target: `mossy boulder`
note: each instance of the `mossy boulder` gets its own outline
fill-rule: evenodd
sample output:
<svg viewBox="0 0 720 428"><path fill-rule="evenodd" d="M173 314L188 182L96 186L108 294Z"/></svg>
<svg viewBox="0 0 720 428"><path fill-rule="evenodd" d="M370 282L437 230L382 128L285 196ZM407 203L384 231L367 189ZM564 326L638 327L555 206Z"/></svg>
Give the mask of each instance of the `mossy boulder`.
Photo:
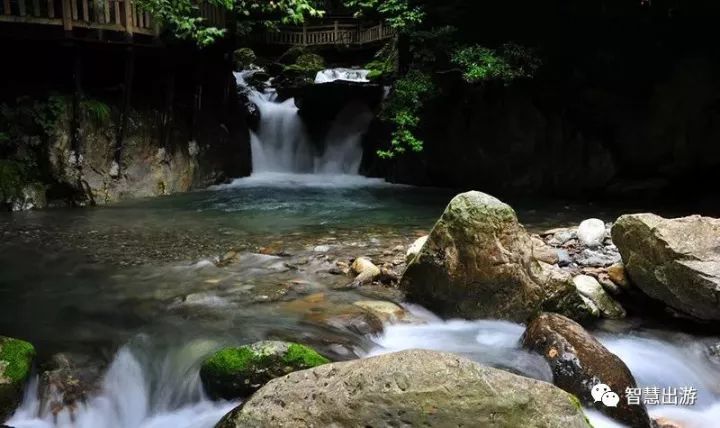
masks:
<svg viewBox="0 0 720 428"><path fill-rule="evenodd" d="M239 48L233 52L233 62L236 70L239 71L244 70L248 68L256 62L257 58L255 52L251 49L246 47L244 48Z"/></svg>
<svg viewBox="0 0 720 428"><path fill-rule="evenodd" d="M14 411L20 402L23 394L24 387L31 372L33 360L36 354L35 350L32 344L21 340L0 336L0 420L6 420Z"/></svg>
<svg viewBox="0 0 720 428"><path fill-rule="evenodd" d="M311 348L301 344L278 341L262 341L249 345L223 349L210 356L203 364L200 371L200 376L206 391L213 398L220 398L229 400L248 396L272 379L283 376L295 371L311 368L331 362Z"/></svg>
<svg viewBox="0 0 720 428"><path fill-rule="evenodd" d="M559 310L576 318L585 316L576 312L584 308L569 276L549 271L540 264L534 255L531 237L520 223L513 208L490 195L475 191L459 194L452 199L417 255L408 266L398 286L406 292L408 300L423 305L444 317L483 318L504 319L522 322L543 310Z"/></svg>
<svg viewBox="0 0 720 428"><path fill-rule="evenodd" d="M313 53L304 53L297 57L295 63L286 67L285 70L297 73L308 78L314 78L317 73L325 68L325 61L321 56Z"/></svg>
<svg viewBox="0 0 720 428"><path fill-rule="evenodd" d="M220 421L215 428L312 426L319 427L461 427L542 427L585 428L590 426L576 399L566 392L550 384L479 364L457 355L425 350L410 350L376 357L331 364L295 373L272 381L259 390L247 401Z"/></svg>

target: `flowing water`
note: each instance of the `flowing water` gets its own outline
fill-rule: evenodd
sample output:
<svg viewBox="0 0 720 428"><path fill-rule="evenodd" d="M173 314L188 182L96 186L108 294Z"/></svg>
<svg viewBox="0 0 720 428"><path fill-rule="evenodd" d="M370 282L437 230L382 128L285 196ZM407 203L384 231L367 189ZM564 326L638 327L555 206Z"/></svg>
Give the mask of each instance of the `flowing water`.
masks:
<svg viewBox="0 0 720 428"><path fill-rule="evenodd" d="M276 92L270 87L260 90L253 88L246 81L255 71L245 71L235 73L238 86L247 94L248 100L258 107L260 115L260 123L257 132L251 132L251 146L253 170L254 174L269 172L334 174L347 174L354 175L358 173L362 156L361 140L373 117L372 113L367 107L350 103L347 107L338 113L323 140L318 142L311 141L299 114L293 98L282 101L278 99Z"/></svg>
<svg viewBox="0 0 720 428"><path fill-rule="evenodd" d="M201 360L218 348L266 339L293 340L308 343L334 359L343 360L410 348L426 348L460 353L480 362L539 379L550 380L552 375L543 359L517 347L523 326L499 321L442 321L418 307L407 308L426 324L389 326L380 337L324 321L321 315L361 299L395 298L391 290L375 287L347 288L348 278L331 273L337 262L364 255L386 262L404 259L404 249L417 237L428 232L455 191L392 185L355 175L362 155L358 145L368 117L349 112L341 113L319 152L307 136L292 100L278 102L273 92L248 89L242 72L237 78L261 112L260 128L252 135L253 175L207 191L81 210L54 210L0 215L0 334L27 339L36 345L41 362L58 353L81 356L86 365L104 373L86 401L74 409L54 410L45 397L39 400L39 379L35 376L17 413L6 423L16 428L209 428L238 403L212 402L204 395L198 376ZM699 402L692 408L650 408L652 415L669 417L691 427L713 427L720 414L720 363L706 351L718 338L692 336L629 321L595 331L604 343L627 363L642 386L692 386L698 388ZM571 225L591 216L611 221L620 213L634 210L543 201L510 201L530 230ZM595 412L590 415L597 426L614 426Z"/></svg>

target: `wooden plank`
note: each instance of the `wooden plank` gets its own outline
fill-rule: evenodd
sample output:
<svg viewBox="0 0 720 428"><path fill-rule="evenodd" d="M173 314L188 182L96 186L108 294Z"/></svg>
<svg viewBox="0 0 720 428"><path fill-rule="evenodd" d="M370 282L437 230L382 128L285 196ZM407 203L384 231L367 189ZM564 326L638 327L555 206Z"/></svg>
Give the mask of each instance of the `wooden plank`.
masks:
<svg viewBox="0 0 720 428"><path fill-rule="evenodd" d="M55 7L54 0L49 0L47 1L48 17L50 18L54 18L55 16Z"/></svg>
<svg viewBox="0 0 720 428"><path fill-rule="evenodd" d="M62 25L63 21L59 18L53 18L53 19L41 17L35 17L27 16L23 17L12 15L0 15L0 22L23 23L35 24L54 25Z"/></svg>
<svg viewBox="0 0 720 428"><path fill-rule="evenodd" d="M82 15L81 20L85 21L86 22L91 22L89 11L88 2L88 0L82 0Z"/></svg>
<svg viewBox="0 0 720 428"><path fill-rule="evenodd" d="M26 16L26 7L25 0L18 0L19 17L20 16Z"/></svg>
<svg viewBox="0 0 720 428"><path fill-rule="evenodd" d="M11 13L10 0L3 0L3 14L9 16Z"/></svg>
<svg viewBox="0 0 720 428"><path fill-rule="evenodd" d="M78 21L78 8L77 1L75 0L70 0L72 7L72 18L74 21Z"/></svg>
<svg viewBox="0 0 720 428"><path fill-rule="evenodd" d="M114 2L113 0L114 10L114 23L118 25L122 24L121 23L120 5L120 1L115 0Z"/></svg>
<svg viewBox="0 0 720 428"><path fill-rule="evenodd" d="M32 6L33 10L32 11L32 15L36 17L40 17L41 16L40 5L39 0L32 0Z"/></svg>

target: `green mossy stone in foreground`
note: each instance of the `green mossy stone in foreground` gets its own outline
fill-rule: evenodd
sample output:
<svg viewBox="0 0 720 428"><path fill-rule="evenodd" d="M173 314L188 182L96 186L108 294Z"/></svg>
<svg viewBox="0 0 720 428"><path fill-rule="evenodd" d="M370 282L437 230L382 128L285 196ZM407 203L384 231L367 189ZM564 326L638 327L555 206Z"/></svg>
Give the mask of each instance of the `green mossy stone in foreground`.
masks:
<svg viewBox="0 0 720 428"><path fill-rule="evenodd" d="M22 397L24 386L30 374L35 353L34 347L29 343L21 340L0 336L0 421L8 418L16 408Z"/></svg>
<svg viewBox="0 0 720 428"><path fill-rule="evenodd" d="M277 341L262 341L254 344L233 348L225 348L210 356L202 365L200 375L204 386L208 394L213 398L232 399L248 396L272 379L283 376L292 372L311 368L331 362L311 348L300 344Z"/></svg>

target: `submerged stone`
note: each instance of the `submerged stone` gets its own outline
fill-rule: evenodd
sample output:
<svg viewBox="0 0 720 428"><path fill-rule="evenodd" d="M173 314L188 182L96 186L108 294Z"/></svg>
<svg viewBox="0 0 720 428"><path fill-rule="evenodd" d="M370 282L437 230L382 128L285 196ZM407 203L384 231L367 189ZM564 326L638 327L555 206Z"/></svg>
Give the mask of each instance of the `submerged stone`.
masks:
<svg viewBox="0 0 720 428"><path fill-rule="evenodd" d="M212 398L220 398L229 400L248 396L272 379L286 375L294 371L307 369L331 362L311 348L301 344L278 341L262 341L252 344L234 348L225 348L215 353L203 362L200 372L200 376L206 391Z"/></svg>

